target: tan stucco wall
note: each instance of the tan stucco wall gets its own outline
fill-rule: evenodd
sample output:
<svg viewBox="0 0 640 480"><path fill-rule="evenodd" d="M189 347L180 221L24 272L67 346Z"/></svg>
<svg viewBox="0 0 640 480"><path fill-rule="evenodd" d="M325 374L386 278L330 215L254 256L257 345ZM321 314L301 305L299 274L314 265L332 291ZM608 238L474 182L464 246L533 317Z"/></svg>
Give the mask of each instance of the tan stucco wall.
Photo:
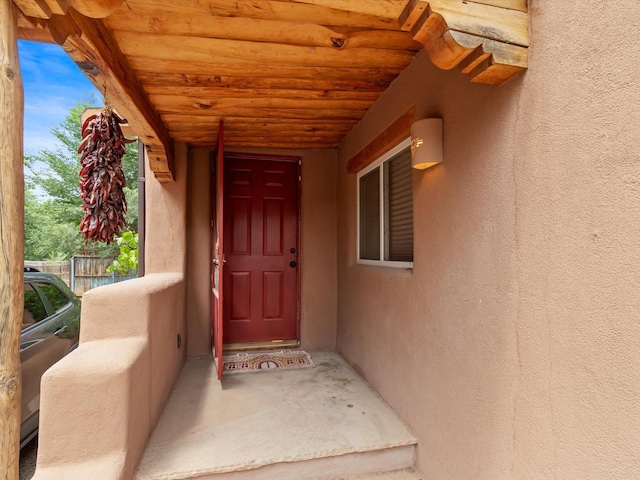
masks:
<svg viewBox="0 0 640 480"><path fill-rule="evenodd" d="M146 175L147 211L148 222L146 251L147 273L145 277L93 289L84 295L83 300L79 347L46 372L42 380L40 411L40 441L35 479L131 479L152 430L186 358L184 342L178 347L177 337L186 338L186 285L185 281L187 154L186 145L176 145L176 182L165 187L160 185L148 170Z"/></svg>
<svg viewBox="0 0 640 480"><path fill-rule="evenodd" d="M186 230L187 214L187 186L188 164L187 159L188 151L185 143L175 143L175 167L174 171L175 181L167 183L159 183L150 170L146 161L145 182L146 210L145 227L145 273L168 272L185 272L186 266L187 236Z"/></svg>
<svg viewBox="0 0 640 480"><path fill-rule="evenodd" d="M338 348L409 425L418 438L417 465L425 480L577 478L604 479L640 477L640 324L638 311L640 279L640 157L640 88L638 83L640 44L640 5L633 1L600 2L585 9L582 1L531 1L530 71L500 88L471 84L460 73L435 70L423 52L393 85L346 140L338 154ZM414 173L415 260L413 272L356 266L356 177L345 173L345 162L415 102L418 117L443 116L445 163L423 173Z"/></svg>
<svg viewBox="0 0 640 480"><path fill-rule="evenodd" d="M292 155L302 157L301 212L301 347L310 350L333 350L335 346L337 297L336 253L336 154L333 150L263 150L258 153ZM210 354L210 264L211 259L209 189L210 149L193 149L189 155L188 222L188 354L191 358Z"/></svg>

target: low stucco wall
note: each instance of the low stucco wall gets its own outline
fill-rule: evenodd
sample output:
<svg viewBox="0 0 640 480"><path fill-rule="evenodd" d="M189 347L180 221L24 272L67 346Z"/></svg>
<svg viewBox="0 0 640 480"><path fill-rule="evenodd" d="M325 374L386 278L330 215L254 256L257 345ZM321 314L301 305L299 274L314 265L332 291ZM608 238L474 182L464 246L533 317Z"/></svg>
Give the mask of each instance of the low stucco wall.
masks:
<svg viewBox="0 0 640 480"><path fill-rule="evenodd" d="M458 72L444 72L433 67L423 52L381 98L341 146L338 170L338 349L406 421L418 439L417 466L425 480L496 479L624 479L640 477L640 326L637 303L640 284L640 164L638 154L640 114L637 58L640 44L640 6L635 2L598 2L585 9L581 1L531 1L530 69L500 88L472 84ZM444 119L444 163L431 170L414 173L414 269L406 271L356 266L356 176L346 174L345 162L414 103L418 119L437 115Z"/></svg>
<svg viewBox="0 0 640 480"><path fill-rule="evenodd" d="M336 152L332 150L271 150L229 149L235 151L246 151L254 153L292 155L302 157L301 212L301 248L300 252L301 284L301 347L310 350L331 350L335 349L337 296L336 247ZM198 357L211 355L210 331L211 299L210 268L211 254L210 207L210 149L195 149L189 153L188 221L188 322L189 330L188 357Z"/></svg>
<svg viewBox="0 0 640 480"><path fill-rule="evenodd" d="M78 348L47 371L42 380L40 435L36 479L131 479L148 439L185 359L185 350L177 346L176 335L184 336L185 282L181 273L150 274L142 278L89 290L83 299L81 342Z"/></svg>
<svg viewBox="0 0 640 480"><path fill-rule="evenodd" d="M160 184L146 166L146 206L147 218L145 259L147 276L90 290L83 297L79 348L47 371L42 380L40 414L40 438L35 480L79 479L130 480L148 440L186 358L186 223L187 149L185 144L176 144L175 183Z"/></svg>

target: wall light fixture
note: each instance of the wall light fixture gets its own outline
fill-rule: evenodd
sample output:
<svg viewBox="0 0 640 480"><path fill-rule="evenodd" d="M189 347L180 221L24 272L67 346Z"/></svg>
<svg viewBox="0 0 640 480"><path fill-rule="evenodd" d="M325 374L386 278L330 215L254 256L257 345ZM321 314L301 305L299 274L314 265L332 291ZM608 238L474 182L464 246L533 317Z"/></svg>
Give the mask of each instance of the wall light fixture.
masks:
<svg viewBox="0 0 640 480"><path fill-rule="evenodd" d="M412 164L413 168L423 170L431 167L443 161L443 120L440 118L428 118L414 122L411 126L411 148Z"/></svg>

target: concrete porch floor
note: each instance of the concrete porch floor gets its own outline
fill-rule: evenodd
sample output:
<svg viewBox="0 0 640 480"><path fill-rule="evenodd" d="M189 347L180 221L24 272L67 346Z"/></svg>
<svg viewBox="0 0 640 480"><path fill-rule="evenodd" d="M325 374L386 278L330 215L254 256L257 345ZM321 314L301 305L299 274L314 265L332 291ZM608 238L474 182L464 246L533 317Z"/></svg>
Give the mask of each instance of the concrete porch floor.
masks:
<svg viewBox="0 0 640 480"><path fill-rule="evenodd" d="M212 359L189 359L181 373L147 446L136 475L137 480L220 479L296 479L360 478L370 474L408 468L413 465L415 439L393 412L346 363L336 352L312 353L316 368L224 375L221 388L215 376ZM400 479L418 479L412 472L394 472L389 478Z"/></svg>

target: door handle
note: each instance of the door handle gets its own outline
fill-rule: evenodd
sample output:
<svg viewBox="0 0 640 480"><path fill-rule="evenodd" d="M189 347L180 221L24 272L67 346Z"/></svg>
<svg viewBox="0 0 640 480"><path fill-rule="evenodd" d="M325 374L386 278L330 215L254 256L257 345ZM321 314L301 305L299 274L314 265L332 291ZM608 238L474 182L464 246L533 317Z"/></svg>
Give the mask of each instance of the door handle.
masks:
<svg viewBox="0 0 640 480"><path fill-rule="evenodd" d="M65 325L55 330L54 333L55 336L59 336L64 333L68 330L68 326Z"/></svg>

